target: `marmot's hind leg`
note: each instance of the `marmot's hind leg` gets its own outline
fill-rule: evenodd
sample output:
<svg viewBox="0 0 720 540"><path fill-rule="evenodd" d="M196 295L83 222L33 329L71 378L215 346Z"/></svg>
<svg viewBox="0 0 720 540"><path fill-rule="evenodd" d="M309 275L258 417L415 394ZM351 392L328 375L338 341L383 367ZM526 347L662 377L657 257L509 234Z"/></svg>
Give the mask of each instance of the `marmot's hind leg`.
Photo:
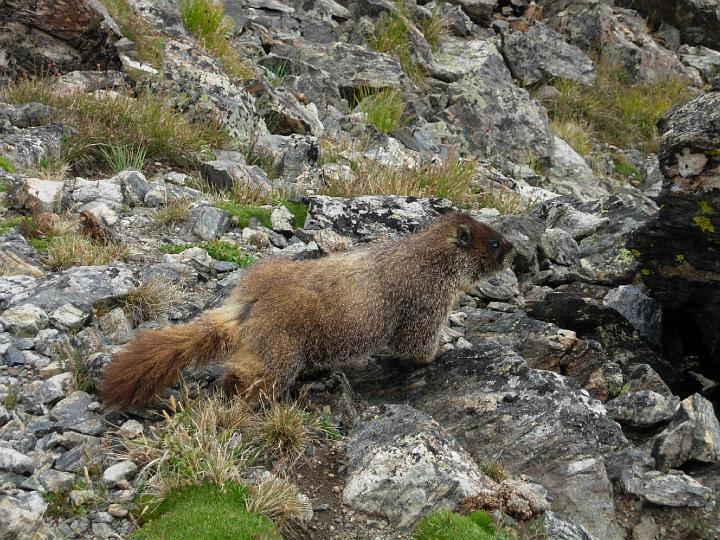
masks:
<svg viewBox="0 0 720 540"><path fill-rule="evenodd" d="M296 380L300 370L300 363L296 361L281 361L263 362L257 355L241 349L229 358L224 365L225 371L221 380L221 386L227 396L239 395L250 401L256 401L258 397L264 395L272 399L282 396Z"/></svg>

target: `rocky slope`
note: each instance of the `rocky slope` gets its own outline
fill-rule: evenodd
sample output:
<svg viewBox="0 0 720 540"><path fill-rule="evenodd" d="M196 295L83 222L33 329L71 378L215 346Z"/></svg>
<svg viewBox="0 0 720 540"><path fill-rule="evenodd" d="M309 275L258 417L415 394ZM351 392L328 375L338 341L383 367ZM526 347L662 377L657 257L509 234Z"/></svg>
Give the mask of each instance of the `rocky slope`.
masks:
<svg viewBox="0 0 720 540"><path fill-rule="evenodd" d="M720 3L681 1L673 10L657 2L600 0L455 0L448 2L224 0L230 49L243 58L243 77L229 55L186 29L176 0L132 0L101 5L89 0L37 1L33 12L22 2L7 1L0 9L0 69L8 88L27 77L51 75L49 91L0 104L0 197L0 538L125 538L136 525L130 511L144 479L132 461L116 461L117 439L147 433L158 420L147 411L106 414L94 398L92 387L114 350L129 340L135 329L187 320L227 294L249 260L274 255L303 259L410 232L462 204L478 219L493 224L513 242L517 253L511 269L477 285L450 316L438 359L426 368L412 370L382 356L339 373L317 375L299 384L312 405L330 412L343 437L307 450L302 464L286 473L310 498L315 513L300 536L316 538L405 538L419 519L434 510L472 504L509 515L516 525L534 517L543 537L583 539L719 538L720 428L717 417L720 374L720 256L717 231L720 226L720 88L712 82L720 68ZM156 96L197 126L211 117L228 133L223 145L180 159L163 149L140 170L111 173L106 163L69 157L68 144L86 137L92 118L63 115L78 103L49 96L93 95L107 104ZM658 122L659 147L630 143L623 147L595 138L585 158L551 129L550 106L561 78L590 92L607 64L621 71L627 83L654 84L671 78L695 96ZM262 202L278 191L308 206L303 224L278 200L264 209L265 220L249 219L217 192L239 187ZM378 92L396 92L404 106L404 122L386 131L370 126L361 101ZM442 188L398 196L405 180L452 168L458 173ZM131 303L149 282L162 285L157 310ZM211 390L217 369L186 376ZM640 179L618 181L616 163L629 163ZM399 27L403 45L377 45ZM435 41L428 25L440 15L443 30ZM60 233L61 224L74 218L81 232ZM79 245L96 251L78 265ZM384 175L396 180L380 188L371 186ZM30 232L19 216L33 216ZM66 160L70 170L48 166ZM100 503L83 504L102 491Z"/></svg>

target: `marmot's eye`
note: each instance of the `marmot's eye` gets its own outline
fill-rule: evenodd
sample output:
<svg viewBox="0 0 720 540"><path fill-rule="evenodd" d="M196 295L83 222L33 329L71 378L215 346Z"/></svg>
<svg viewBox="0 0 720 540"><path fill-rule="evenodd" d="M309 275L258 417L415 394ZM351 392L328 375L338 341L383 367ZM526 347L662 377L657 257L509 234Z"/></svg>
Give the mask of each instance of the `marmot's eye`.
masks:
<svg viewBox="0 0 720 540"><path fill-rule="evenodd" d="M487 245L489 249L493 250L497 250L500 246L500 242L498 240L490 239L492 240L488 240Z"/></svg>

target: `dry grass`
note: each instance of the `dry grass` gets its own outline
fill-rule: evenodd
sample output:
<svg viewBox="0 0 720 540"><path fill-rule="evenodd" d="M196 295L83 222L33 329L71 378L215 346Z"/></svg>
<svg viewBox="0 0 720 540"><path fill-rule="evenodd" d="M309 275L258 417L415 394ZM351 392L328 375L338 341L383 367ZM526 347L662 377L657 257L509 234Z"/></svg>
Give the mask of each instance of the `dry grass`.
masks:
<svg viewBox="0 0 720 540"><path fill-rule="evenodd" d="M96 306L99 313L108 312L116 307L122 308L127 317L135 325L148 320L153 320L167 313L172 309L183 302L185 294L182 288L176 284L166 279L158 277L152 277L142 282L128 293L114 298L109 304Z"/></svg>
<svg viewBox="0 0 720 540"><path fill-rule="evenodd" d="M25 170L24 174L30 177L37 178L44 180L62 180L66 178L70 169L70 165L63 159L41 159L36 166Z"/></svg>
<svg viewBox="0 0 720 540"><path fill-rule="evenodd" d="M434 52L438 50L441 41L451 35L451 22L448 17L444 14L440 5L437 5L431 12L430 17L424 19L420 22L419 27L429 45Z"/></svg>
<svg viewBox="0 0 720 540"><path fill-rule="evenodd" d="M630 84L623 72L600 63L597 72L597 77L593 85L589 87L573 81L559 80L552 83L561 95L545 100L544 104L553 120L564 123L573 122L581 126L588 126L600 140L622 148L637 146L646 151L653 151L657 145L656 121L673 106L692 97L692 92L682 80L669 78L655 83L643 84L638 83Z"/></svg>
<svg viewBox="0 0 720 540"><path fill-rule="evenodd" d="M273 455L284 457L298 457L305 449L310 439L310 433L304 412L295 404L272 401L266 405L258 421L257 430L260 440L266 449Z"/></svg>
<svg viewBox="0 0 720 540"><path fill-rule="evenodd" d="M106 265L119 260L124 260L127 256L127 248L119 244L109 244L103 245L95 243L80 234L72 233L60 236L52 237L47 241L46 263L52 270L61 270L75 266Z"/></svg>
<svg viewBox="0 0 720 540"><path fill-rule="evenodd" d="M123 35L135 43L140 60L157 68L162 66L164 38L151 23L136 13L126 0L100 0L111 16L118 24Z"/></svg>
<svg viewBox="0 0 720 540"><path fill-rule="evenodd" d="M592 148L591 135L592 137L592 129L588 123L581 119L576 120L570 119L562 119L558 118L551 121L550 126L553 134L567 142L576 152L582 156L587 156L590 152Z"/></svg>
<svg viewBox="0 0 720 540"><path fill-rule="evenodd" d="M53 91L53 79L19 80L0 90L0 101L14 103L39 102L58 108L58 120L76 129L78 133L64 144L64 159L73 163L104 160L102 149L115 148L123 149L142 148L145 152L144 158L161 160L182 167L192 166L199 159L210 155L211 149L223 147L231 143L229 134L216 119L208 118L201 122L191 123L181 114L175 111L160 97L146 91L138 96L101 97L85 94L59 95Z"/></svg>
<svg viewBox="0 0 720 540"><path fill-rule="evenodd" d="M155 210L153 214L153 219L157 222L165 226L171 225L185 221L189 216L192 203L191 199L183 198L170 201L164 206Z"/></svg>
<svg viewBox="0 0 720 540"><path fill-rule="evenodd" d="M297 487L286 479L272 476L255 486L251 486L246 501L246 507L247 511L265 516L281 528L294 521L302 521L304 516L312 509L308 499L302 495Z"/></svg>

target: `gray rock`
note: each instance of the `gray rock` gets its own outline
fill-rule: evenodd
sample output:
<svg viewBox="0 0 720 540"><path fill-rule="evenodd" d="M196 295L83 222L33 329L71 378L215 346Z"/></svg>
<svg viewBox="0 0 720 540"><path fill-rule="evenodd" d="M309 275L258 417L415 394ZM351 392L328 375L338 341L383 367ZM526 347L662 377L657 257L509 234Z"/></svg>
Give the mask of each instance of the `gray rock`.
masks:
<svg viewBox="0 0 720 540"><path fill-rule="evenodd" d="M597 537L593 536L589 531L582 526L574 522L565 519L558 516L555 512L547 511L544 516L543 524L549 540L597 540Z"/></svg>
<svg viewBox="0 0 720 540"><path fill-rule="evenodd" d="M37 306L29 303L25 303L5 310L0 316L0 323L11 332L19 336L30 337L34 336L47 325L48 317L44 310Z"/></svg>
<svg viewBox="0 0 720 540"><path fill-rule="evenodd" d="M22 489L35 490L41 493L58 493L67 490L74 483L76 479L75 475L67 472L58 471L53 469L48 469L34 474L21 485Z"/></svg>
<svg viewBox="0 0 720 540"><path fill-rule="evenodd" d="M126 343L132 338L133 332L132 326L130 322L122 309L118 307L105 314L100 320L100 328L107 338L115 345L120 345Z"/></svg>
<svg viewBox="0 0 720 540"><path fill-rule="evenodd" d="M460 6L462 9L472 21L483 26L490 22L492 15L497 3L495 0L451 0L449 3Z"/></svg>
<svg viewBox="0 0 720 540"><path fill-rule="evenodd" d="M354 508L370 513L382 515L395 525L402 528L410 527L425 514L441 508L452 508L461 498L475 494L481 489L489 487L493 482L482 474L470 456L426 414L407 406L395 405L384 405L369 409L356 424L347 446L347 453L349 461L347 482L343 492L343 501Z"/></svg>
<svg viewBox="0 0 720 540"><path fill-rule="evenodd" d="M137 466L132 461L126 460L115 464L106 469L103 473L103 481L108 484L115 485L131 479L137 472Z"/></svg>
<svg viewBox="0 0 720 540"><path fill-rule="evenodd" d="M306 172L308 168L316 164L319 156L319 148L317 138L313 136L289 135L269 135L258 138L254 148L255 152L273 157L273 167L278 176L292 185L296 185L298 181L297 177Z"/></svg>
<svg viewBox="0 0 720 540"><path fill-rule="evenodd" d="M180 200L204 200L202 192L186 187L166 183L161 179L159 182L150 184L150 188L145 194L144 202L146 206L155 207L165 207L168 203Z"/></svg>
<svg viewBox="0 0 720 540"><path fill-rule="evenodd" d="M15 295L11 301L13 307L30 304L50 312L70 302L78 309L88 312L97 302L114 298L126 294L136 286L132 271L123 265L74 267L46 281Z"/></svg>
<svg viewBox="0 0 720 540"><path fill-rule="evenodd" d="M96 436L101 434L105 431L105 427L102 418L97 414L88 409L94 400L89 394L81 391L75 391L69 396L59 402L50 412L50 418L65 430L75 431L83 434Z"/></svg>
<svg viewBox="0 0 720 540"><path fill-rule="evenodd" d="M656 458L659 469L664 470L679 467L691 460L707 463L720 463L720 425L710 402L698 394L694 394L682 401L668 427L655 438L652 447L652 455Z"/></svg>
<svg viewBox="0 0 720 540"><path fill-rule="evenodd" d="M240 186L244 189L261 193L268 193L272 190L272 185L266 174L258 166L250 166L236 161L224 160L214 160L201 163L201 173L204 179L208 181L212 186L219 190L227 189L231 189L235 186Z"/></svg>
<svg viewBox="0 0 720 540"><path fill-rule="evenodd" d="M61 147L63 139L71 137L74 133L73 129L60 125L53 124L45 126L17 129L13 128L0 133L0 151L11 163L20 168L28 168L35 167L41 160L57 160L61 158Z"/></svg>
<svg viewBox="0 0 720 540"><path fill-rule="evenodd" d="M557 78L576 81L586 84L591 84L595 78L594 67L590 58L577 47L566 42L560 34L539 21L534 21L527 31L512 30L503 34L503 54L514 77L524 86L534 85L547 82Z"/></svg>
<svg viewBox="0 0 720 540"><path fill-rule="evenodd" d="M295 228L295 216L283 205L273 208L271 215L271 224L274 231L291 235Z"/></svg>
<svg viewBox="0 0 720 540"><path fill-rule="evenodd" d="M438 117L444 120L455 140L469 150L480 155L499 154L513 161L523 163L531 156L543 161L552 155L552 140L546 111L523 90L513 84L512 77L495 45L488 41L474 40L469 41L449 38L442 41L436 56L435 76L449 82L447 91L450 105L439 112Z"/></svg>
<svg viewBox="0 0 720 540"><path fill-rule="evenodd" d="M556 136L553 136L553 152L549 166L543 171L547 176L548 189L559 194L573 197L581 201L589 201L608 196L609 192L602 182L592 170L583 157L578 154L568 143Z"/></svg>
<svg viewBox="0 0 720 540"><path fill-rule="evenodd" d="M673 416L680 399L674 396L668 397L648 390L631 392L609 401L605 405L609 414L612 418L620 423L634 427L649 427L670 420Z"/></svg>
<svg viewBox="0 0 720 540"><path fill-rule="evenodd" d="M4 426L10 419L11 417L10 412L6 409L4 405L0 404L0 427Z"/></svg>
<svg viewBox="0 0 720 540"><path fill-rule="evenodd" d="M72 373L61 373L51 377L44 381L34 381L27 386L23 398L33 405L39 403L45 405L54 403L65 397L67 391L70 386L72 378Z"/></svg>
<svg viewBox="0 0 720 540"><path fill-rule="evenodd" d="M31 102L29 103L14 104L4 105L0 111L0 123L6 120L13 126L20 128L36 127L51 123L58 111L53 107L41 103Z"/></svg>
<svg viewBox="0 0 720 540"><path fill-rule="evenodd" d="M202 206L192 211L189 220L190 224L188 229L193 238L205 241L212 240L226 231L229 221L229 214L225 211L212 206Z"/></svg>
<svg viewBox="0 0 720 540"><path fill-rule="evenodd" d="M662 334L662 310L657 300L649 296L641 289L634 285L623 285L609 291L603 300L604 304L610 306L621 314L637 329L639 334L653 344L660 345Z"/></svg>
<svg viewBox="0 0 720 540"><path fill-rule="evenodd" d="M684 45L679 48L680 57L685 64L698 70L706 81L709 81L720 75L720 52L700 46L698 47Z"/></svg>
<svg viewBox="0 0 720 540"><path fill-rule="evenodd" d="M10 202L14 208L30 210L35 207L43 211L52 212L58 209L61 196L63 192L65 184L61 181L44 180L32 178L23 178L10 194Z"/></svg>
<svg viewBox="0 0 720 540"><path fill-rule="evenodd" d="M604 465L604 455L629 445L618 425L608 417L600 402L591 399L568 379L556 373L528 368L527 362L511 349L478 340L472 349L455 350L441 356L426 368L400 373L395 363L380 363L363 367L361 371L346 371L354 390L363 398L375 404L392 396L429 414L469 452L478 464L498 459L509 473L529 475L546 487L558 511L576 521L600 538L625 538L616 520L612 491Z"/></svg>
<svg viewBox="0 0 720 540"><path fill-rule="evenodd" d="M268 129L271 133L279 135L290 135L295 134L321 136L324 130L323 125L318 116L318 110L314 103L301 103L294 93L282 88L275 88L267 83L263 88L262 93L256 97L256 108L259 115L263 118Z"/></svg>
<svg viewBox="0 0 720 540"><path fill-rule="evenodd" d="M30 540L52 538L50 531L43 521L43 515L47 507L41 495L36 491L8 490L0 494L0 530L5 538L9 540Z"/></svg>
<svg viewBox="0 0 720 540"><path fill-rule="evenodd" d="M77 308L71 303L67 303L54 310L50 315L50 322L58 329L68 332L74 332L80 329L88 318L89 314Z"/></svg>
<svg viewBox="0 0 720 540"><path fill-rule="evenodd" d="M626 492L636 495L651 503L662 506L677 507L703 507L711 501L713 496L713 491L681 471L672 471L668 474L655 471L647 471L627 482L623 486Z"/></svg>
<svg viewBox="0 0 720 540"><path fill-rule="evenodd" d="M68 182L67 188L73 201L80 204L84 204L92 202L101 201L107 204L114 209L118 209L122 206L123 200L122 190L120 185L111 181L105 180L90 181L80 178Z"/></svg>
<svg viewBox="0 0 720 540"><path fill-rule="evenodd" d="M470 294L486 300L501 300L506 301L511 300L520 294L517 279L511 268L508 268L486 279L481 280L475 287Z"/></svg>
<svg viewBox="0 0 720 540"><path fill-rule="evenodd" d="M345 199L322 196L314 196L309 198L308 216L305 225L307 230L331 229L338 234L365 242L377 239L383 236L411 233L440 215L450 211L454 208L447 199L420 199L413 197L385 196L364 196L351 199Z"/></svg>
<svg viewBox="0 0 720 540"><path fill-rule="evenodd" d="M147 193L150 189L150 185L143 174L138 171L122 171L109 180L120 186L124 203L131 207L141 206Z"/></svg>
<svg viewBox="0 0 720 540"><path fill-rule="evenodd" d="M540 238L539 246L543 256L549 260L555 263L566 266L571 266L577 264L580 258L580 250L578 244L569 233L562 229L558 228L550 228L545 230Z"/></svg>
<svg viewBox="0 0 720 540"><path fill-rule="evenodd" d="M267 131L263 120L257 115L253 96L243 89L235 85L225 73L218 61L198 47L191 40L179 39L165 39L164 50L163 76L165 80L157 84L170 96L177 96L176 105L186 113L191 119L216 118L228 129L232 137L241 143L249 144L254 136L265 134Z"/></svg>
<svg viewBox="0 0 720 540"><path fill-rule="evenodd" d="M575 210L572 206L563 204L555 204L550 208L547 218L547 228L558 228L564 230L568 233L576 240L580 240L585 237L589 236L595 232L602 226L610 222L607 218L599 217L595 215Z"/></svg>
<svg viewBox="0 0 720 540"><path fill-rule="evenodd" d="M11 448L0 446L0 470L17 474L30 474L34 472L35 468L35 464L31 458Z"/></svg>

